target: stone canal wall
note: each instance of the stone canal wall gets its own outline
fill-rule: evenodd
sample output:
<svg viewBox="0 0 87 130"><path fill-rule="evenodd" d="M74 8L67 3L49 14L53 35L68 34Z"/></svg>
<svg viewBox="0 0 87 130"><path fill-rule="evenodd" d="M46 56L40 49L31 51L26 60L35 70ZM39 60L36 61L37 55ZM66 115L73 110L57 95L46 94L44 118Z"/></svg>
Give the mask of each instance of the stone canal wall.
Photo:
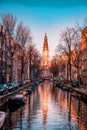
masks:
<svg viewBox="0 0 87 130"><path fill-rule="evenodd" d="M84 87L80 85L80 87L76 87L76 88L71 86L71 85L72 84L68 83L64 85L69 89L70 92L74 92L78 94L79 94L79 95L81 99L85 99L87 102L87 89L84 89ZM53 80L53 83L57 85L59 87L58 83L60 82L56 81Z"/></svg>

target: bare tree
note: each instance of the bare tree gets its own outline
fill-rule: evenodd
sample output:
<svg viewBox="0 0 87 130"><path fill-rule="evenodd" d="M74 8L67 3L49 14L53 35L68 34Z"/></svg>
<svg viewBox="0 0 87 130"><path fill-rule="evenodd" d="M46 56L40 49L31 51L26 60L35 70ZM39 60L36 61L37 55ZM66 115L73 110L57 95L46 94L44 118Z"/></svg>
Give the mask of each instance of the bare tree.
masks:
<svg viewBox="0 0 87 130"><path fill-rule="evenodd" d="M26 63L25 59L27 59L26 56L26 50L27 44L29 44L30 43L32 39L30 35L31 35L30 32L29 28L23 25L22 22L18 24L16 31L16 40L22 48L23 53L22 54L22 60L21 58L22 64L21 75L21 79L25 78L24 77L24 66Z"/></svg>
<svg viewBox="0 0 87 130"><path fill-rule="evenodd" d="M38 77L40 76L41 63L41 56L39 52L36 48L34 48L33 59L33 65L35 69L36 67L36 75L35 73L36 77Z"/></svg>
<svg viewBox="0 0 87 130"><path fill-rule="evenodd" d="M27 55L28 53L29 67L29 76L32 80L34 77L38 77L40 73L38 72L40 72L41 62L41 57L38 51L35 46L36 45L30 44L28 48L28 52ZM33 71L33 76L31 72ZM36 73L35 71L36 69Z"/></svg>
<svg viewBox="0 0 87 130"><path fill-rule="evenodd" d="M22 47L24 50L26 48L26 44L30 43L32 39L31 36L30 29L26 26L23 25L22 22L20 22L17 27L16 32L16 40Z"/></svg>
<svg viewBox="0 0 87 130"><path fill-rule="evenodd" d="M32 65L32 61L33 55L34 45L30 44L27 49L28 61L28 69L29 67L28 71L29 70L28 74L29 72L29 77L27 77L31 79L31 73Z"/></svg>
<svg viewBox="0 0 87 130"><path fill-rule="evenodd" d="M72 63L76 69L77 71L77 79L79 76L79 64L81 53L81 49L80 45L81 43L80 39L81 35L80 30L76 30L75 33L75 35L73 45L73 51L71 52L73 52L71 57Z"/></svg>
<svg viewBox="0 0 87 130"><path fill-rule="evenodd" d="M74 54L72 58L73 63L77 70L77 76L79 83L83 83L81 81L81 76L79 72L80 70L79 71L80 67L79 62L80 62L80 58L82 54L82 50L83 46L84 45L86 44L83 44L87 39L85 36L85 31L84 33L83 28L87 27L87 18L85 18L83 22L83 25L81 25L78 23L76 23L76 26L75 26L77 30L78 30L76 39L74 43ZM79 87L80 87L80 86L79 85Z"/></svg>
<svg viewBox="0 0 87 130"><path fill-rule="evenodd" d="M10 13L2 15L2 23L8 34L12 37L14 33L14 29L16 24L16 17L15 17L11 14Z"/></svg>
<svg viewBox="0 0 87 130"><path fill-rule="evenodd" d="M64 54L68 57L68 74L67 75L69 80L71 81L71 52L73 48L73 44L75 39L76 32L75 28L66 28L66 30L61 32L60 36L61 38L61 45L60 43L57 47L57 52L61 52L59 53Z"/></svg>
<svg viewBox="0 0 87 130"><path fill-rule="evenodd" d="M53 75L53 78L57 76L58 76L59 72L59 65L58 60L56 56L53 56L52 60L51 61L50 71Z"/></svg>
<svg viewBox="0 0 87 130"><path fill-rule="evenodd" d="M75 27L79 32L80 33L81 33L84 25L80 25L77 21Z"/></svg>
<svg viewBox="0 0 87 130"><path fill-rule="evenodd" d="M6 30L8 34L9 38L8 50L10 54L11 58L11 66L13 66L13 58L16 53L17 49L18 49L17 46L18 45L20 46L22 50L21 57L21 62L22 66L21 73L21 79L23 79L24 71L24 66L27 62L27 57L26 52L27 44L31 43L32 41L32 39L30 35L31 35L30 30L28 27L23 25L22 22L19 23L16 29L16 32L15 29L16 21L16 17L15 17L11 14L10 13L2 15L2 22L4 26L4 27ZM12 74L12 67L11 69L11 76ZM10 43L13 42L13 45ZM15 35L13 35L14 33L15 31Z"/></svg>
<svg viewBox="0 0 87 130"><path fill-rule="evenodd" d="M10 64L10 75L9 79L12 83L13 77L12 79L13 75L13 66L14 56L18 50L19 46L14 40L13 38L8 36L7 39L7 44L8 54L8 58L10 61L9 60Z"/></svg>

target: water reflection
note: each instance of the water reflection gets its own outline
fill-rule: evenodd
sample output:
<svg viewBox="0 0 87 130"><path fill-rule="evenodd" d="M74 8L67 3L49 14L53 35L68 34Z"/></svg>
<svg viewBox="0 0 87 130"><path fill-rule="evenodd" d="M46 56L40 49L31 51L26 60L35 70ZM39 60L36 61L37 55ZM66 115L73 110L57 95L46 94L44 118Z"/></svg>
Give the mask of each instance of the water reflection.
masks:
<svg viewBox="0 0 87 130"><path fill-rule="evenodd" d="M44 86L43 87L43 83L41 89L42 89L41 100L42 106L42 110L43 122L42 120L44 126L47 122L47 118L48 106L48 100L49 92L49 88L47 86L47 82L44 82Z"/></svg>
<svg viewBox="0 0 87 130"><path fill-rule="evenodd" d="M14 112L10 112L8 113L4 127L4 130L26 130L24 129L33 130L87 130L87 104L86 104L77 98L73 97L70 92L66 92L56 87L54 87L52 83L48 82L43 82L45 83L42 83L38 86L36 88L31 95L27 95L26 100L26 105L18 109Z"/></svg>

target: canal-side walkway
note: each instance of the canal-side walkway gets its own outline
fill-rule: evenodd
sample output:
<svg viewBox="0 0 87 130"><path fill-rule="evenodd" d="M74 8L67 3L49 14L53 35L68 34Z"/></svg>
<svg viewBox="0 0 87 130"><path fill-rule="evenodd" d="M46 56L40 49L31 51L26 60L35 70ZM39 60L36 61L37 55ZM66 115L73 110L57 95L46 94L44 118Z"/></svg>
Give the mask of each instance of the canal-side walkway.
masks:
<svg viewBox="0 0 87 130"><path fill-rule="evenodd" d="M68 87L71 92L75 92L75 93L79 94L80 98L86 99L87 101L87 89L84 88L86 87L82 85L81 84L79 88L72 87L70 83L65 84L66 86L67 87ZM53 81L58 87L58 81L54 80L56 81L53 80Z"/></svg>
<svg viewBox="0 0 87 130"><path fill-rule="evenodd" d="M79 88L75 88L70 85L72 84L67 84L67 86L70 90L71 91L77 92L81 97L82 98L87 99L87 89L83 88L85 87L81 85L80 86Z"/></svg>

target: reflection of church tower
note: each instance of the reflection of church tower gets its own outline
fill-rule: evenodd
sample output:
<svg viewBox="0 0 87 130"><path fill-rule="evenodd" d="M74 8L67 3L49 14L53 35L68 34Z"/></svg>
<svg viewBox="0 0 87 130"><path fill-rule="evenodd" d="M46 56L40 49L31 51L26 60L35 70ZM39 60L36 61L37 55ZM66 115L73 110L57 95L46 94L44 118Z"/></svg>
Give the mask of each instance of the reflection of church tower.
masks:
<svg viewBox="0 0 87 130"><path fill-rule="evenodd" d="M45 67L49 67L49 50L47 37L46 32L45 34L43 46L42 55L42 66Z"/></svg>

